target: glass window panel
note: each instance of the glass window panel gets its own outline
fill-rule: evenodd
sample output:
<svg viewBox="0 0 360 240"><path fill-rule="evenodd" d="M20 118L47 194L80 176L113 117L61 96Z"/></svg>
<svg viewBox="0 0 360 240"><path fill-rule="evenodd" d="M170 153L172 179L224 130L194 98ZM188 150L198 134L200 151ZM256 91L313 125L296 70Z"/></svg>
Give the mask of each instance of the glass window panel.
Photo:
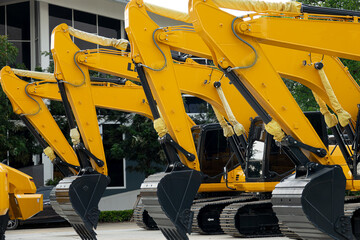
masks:
<svg viewBox="0 0 360 240"><path fill-rule="evenodd" d="M49 26L50 34L54 28L58 25L62 23L66 23L67 25L72 26L72 10L67 8L61 7L54 5L49 4Z"/></svg>
<svg viewBox="0 0 360 240"><path fill-rule="evenodd" d="M74 27L77 29L88 32L93 33L97 33L96 20L96 15L80 11L74 10Z"/></svg>
<svg viewBox="0 0 360 240"><path fill-rule="evenodd" d="M99 35L102 36L113 38L121 38L120 25L120 20L118 20L106 17L100 16L98 16L98 27Z"/></svg>
<svg viewBox="0 0 360 240"><path fill-rule="evenodd" d="M207 103L203 100L195 97L186 97L185 100L185 108L188 113L205 113L207 109L206 104Z"/></svg>
<svg viewBox="0 0 360 240"><path fill-rule="evenodd" d="M18 49L18 55L16 59L16 65L19 65L23 63L27 69L30 69L30 43L28 42L12 42Z"/></svg>
<svg viewBox="0 0 360 240"><path fill-rule="evenodd" d="M7 19L7 33L10 40L30 40L30 9L29 2L24 2L20 3L7 5L6 9L7 13L6 15Z"/></svg>
<svg viewBox="0 0 360 240"><path fill-rule="evenodd" d="M5 35L5 8L4 6L0 6L0 35Z"/></svg>
<svg viewBox="0 0 360 240"><path fill-rule="evenodd" d="M120 129L118 124L103 124L103 141L108 170L108 175L110 176L111 180L109 187L121 187L125 185L124 167L125 169L123 158L116 156L111 153L111 149L115 143L119 143L123 138L123 133Z"/></svg>

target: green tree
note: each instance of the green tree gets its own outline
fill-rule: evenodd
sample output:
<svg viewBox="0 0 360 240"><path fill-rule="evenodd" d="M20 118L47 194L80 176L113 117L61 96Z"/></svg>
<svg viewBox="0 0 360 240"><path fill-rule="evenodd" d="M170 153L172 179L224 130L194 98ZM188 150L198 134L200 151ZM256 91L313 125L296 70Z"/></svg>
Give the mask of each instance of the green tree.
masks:
<svg viewBox="0 0 360 240"><path fill-rule="evenodd" d="M8 41L7 36L3 35L0 35L0 67L2 68L7 65L12 64L14 64L17 56L18 54L18 50L13 44Z"/></svg>
<svg viewBox="0 0 360 240"><path fill-rule="evenodd" d="M334 8L350 10L359 10L360 8L360 2L357 0L298 0L298 1L303 3L306 4L317 6L327 7Z"/></svg>
<svg viewBox="0 0 360 240"><path fill-rule="evenodd" d="M130 114L129 117L130 127L123 124L119 125L110 137L113 141L109 140L112 144L110 151L110 157L125 158L134 162L135 164L128 166L126 170L144 173L145 177L157 172L163 171L166 163L165 156L158 141L158 136L154 129L152 120L146 118L142 116ZM124 132L126 137L124 141L119 141L119 137Z"/></svg>
<svg viewBox="0 0 360 240"><path fill-rule="evenodd" d="M30 134L18 120L18 117L13 112L11 104L7 97L0 87L0 157L0 161L9 157L11 166L17 167L25 165L31 164L31 157L33 153L38 153L41 151ZM7 36L0 35L0 69L7 65L14 66L18 52L18 49L11 43L7 40ZM24 64L17 64L16 67L22 67Z"/></svg>

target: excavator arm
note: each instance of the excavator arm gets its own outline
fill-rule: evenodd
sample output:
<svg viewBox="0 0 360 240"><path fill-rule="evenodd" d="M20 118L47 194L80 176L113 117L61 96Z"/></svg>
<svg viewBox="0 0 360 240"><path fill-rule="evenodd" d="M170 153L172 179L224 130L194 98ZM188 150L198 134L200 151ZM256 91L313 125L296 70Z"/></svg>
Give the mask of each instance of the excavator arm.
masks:
<svg viewBox="0 0 360 240"><path fill-rule="evenodd" d="M35 96L31 96L27 89L36 83L26 82L18 78L11 69L10 67L4 67L1 71L1 82L2 88L10 100L15 113L19 115L20 117L35 136L43 148L45 154L47 154L52 161L56 164L66 177L72 173L65 167L60 164L65 161L68 165L70 170L75 174L80 170L78 160L72 148L67 141L42 99L42 98ZM55 86L56 82L48 83ZM57 157L57 156L61 156L61 161ZM53 148L57 155L54 153Z"/></svg>
<svg viewBox="0 0 360 240"><path fill-rule="evenodd" d="M104 96L115 96L115 94L121 93L121 88L111 85L102 83L93 83L91 86L91 91L96 94L93 96L99 96L98 98L94 97L95 101L99 101L102 103L98 104L96 103L97 106L106 106L107 108L118 109L116 110L123 109L119 105L114 103L114 99L108 98L104 98ZM23 88L23 94L27 93L34 96L37 96L39 102L40 100L39 96L46 98L59 100L58 87L54 83L54 79L51 79L51 81L39 83L34 83L29 85L28 89ZM191 79L201 79L201 82L199 82L199 86L201 86L200 83L203 84L202 78L206 78L201 76L203 75L211 81L211 77L218 75L218 77L221 77L221 73L212 69L201 67L196 71L200 73L194 78ZM191 89L191 87L187 87L188 89L184 91L195 95L199 95L204 94L203 98L205 98L215 103L219 106L221 106L221 102L219 98L216 93L211 95L212 94L205 94L201 88L194 90ZM114 73L114 75L122 76L126 76L131 79L132 75L122 75L122 73ZM132 110L131 111L139 112L137 104ZM133 98L133 102L140 102ZM46 108L46 106L42 106L41 110ZM194 122L190 121L190 125L192 126ZM95 57L100 57L103 56L99 54ZM124 58L124 56L117 56L121 58ZM88 62L83 61L83 65ZM189 75L189 70L185 72ZM107 74L111 71L106 70ZM79 58L81 63L81 55ZM121 103L125 103L125 101L121 101ZM108 103L107 101L103 99L108 99ZM185 74L182 75L186 78ZM16 85L22 85L20 84L13 84ZM139 88L140 87L133 87L139 89ZM222 108L221 111L225 111ZM187 77L189 80L191 78ZM17 80L21 82L18 78ZM141 102L144 104L144 101Z"/></svg>
<svg viewBox="0 0 360 240"><path fill-rule="evenodd" d="M62 160L53 161L66 173L67 167L75 173L80 172L79 162L72 147L68 143L43 101L42 98L57 100L61 100L58 87L51 74L46 74L42 73L40 77L44 77L45 81L28 83L18 78L9 67L5 67L1 73L1 82L4 90L11 101L15 113L19 114L21 118L29 129L35 136L41 145L45 148L44 152L54 159L57 159L53 151L50 155L47 148L54 149ZM83 199L76 199L71 203L71 194L78 194L74 191L79 185L82 187L87 186L76 181L77 177L67 173L65 179L56 187L56 191L51 193L51 200L54 208L58 213L69 221L82 238L89 238L92 229L89 225L88 215L83 213L77 204L85 204ZM102 95L95 99L99 101L98 106L106 106L113 109L131 111L140 113L151 118L150 112L146 104L142 101L144 98L142 88L137 86L123 86L117 87L101 86L98 82L94 86ZM25 71L13 70L19 74L28 77L38 77L39 73ZM108 102L104 101L105 96L114 96L114 91L110 91L116 89L117 99L121 101L115 104L108 97ZM133 103L126 104L126 100L130 95L125 94L131 94ZM73 209L69 209L64 202L72 204ZM90 182L89 187L96 187L96 183ZM34 95L34 92L43 93L41 96ZM27 115L23 111L34 111ZM72 181L75 180L75 186L71 186ZM69 185L68 190L63 187ZM91 200L87 194L85 198ZM85 202L90 205L95 203ZM90 181L94 178L92 175ZM85 227L88 232L84 231ZM50 148L47 143L52 147Z"/></svg>
<svg viewBox="0 0 360 240"><path fill-rule="evenodd" d="M289 136L293 136L296 140L288 141L289 137L282 137L278 139L285 148L297 167L296 174L286 178L277 186L273 192L272 203L279 219L287 226L302 238L313 239L331 237L337 239L349 239L353 238L351 227L346 227L339 228L339 221L344 226L350 226L350 218L344 216L344 188L352 188L352 184L346 184L346 179L353 180L353 176L350 170L351 165L346 160L346 154L341 158L336 159L331 156L309 124L303 117L299 108L290 97L281 80L274 72L273 67L260 43L337 56L358 60L358 51L354 45L357 26L357 18L353 17L317 15L311 18L306 14L293 15L282 13L268 13L259 18L246 21L241 17L236 18L220 9L221 3L213 1L202 1L194 0L189 3L190 17L194 24L195 29L212 51L214 60L253 107L257 105L256 111L267 125L273 119L280 124L276 131L284 130ZM339 118L340 124L344 127L349 124L350 115L339 106L326 75L326 67L321 61L313 64L319 74L331 102ZM315 193L326 188L326 194L321 196ZM330 128L334 133L339 130L334 124ZM326 207L322 204L330 200L332 204ZM315 151L308 146L318 148L319 152ZM300 225L307 226L305 231ZM329 41L323 41L325 35Z"/></svg>

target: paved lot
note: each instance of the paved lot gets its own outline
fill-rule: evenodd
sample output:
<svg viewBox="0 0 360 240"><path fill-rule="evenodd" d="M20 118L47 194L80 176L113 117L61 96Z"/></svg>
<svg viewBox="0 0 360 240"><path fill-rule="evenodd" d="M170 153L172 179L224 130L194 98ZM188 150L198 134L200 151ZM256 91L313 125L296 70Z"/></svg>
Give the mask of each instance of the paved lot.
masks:
<svg viewBox="0 0 360 240"><path fill-rule="evenodd" d="M108 223L99 225L97 231L98 236L98 240L140 240L158 240L165 239L160 231L148 231L138 228L135 223L125 222L127 223ZM20 229L6 232L6 240L76 240L80 239L76 234L71 227L53 227L49 228ZM215 239L219 240L224 239L235 239L230 236L222 235L214 235L210 236L206 235L193 234L189 236L190 240L201 239L203 240L208 239ZM266 238L277 240L288 239L284 237L279 237L277 238ZM252 240L261 239L267 239L265 238L251 238Z"/></svg>

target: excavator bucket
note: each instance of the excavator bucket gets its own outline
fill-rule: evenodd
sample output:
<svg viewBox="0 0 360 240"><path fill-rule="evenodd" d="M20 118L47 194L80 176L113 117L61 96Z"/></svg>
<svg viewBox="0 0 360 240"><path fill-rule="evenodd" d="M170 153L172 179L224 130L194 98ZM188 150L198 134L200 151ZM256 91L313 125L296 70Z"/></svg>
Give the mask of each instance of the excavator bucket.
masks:
<svg viewBox="0 0 360 240"><path fill-rule="evenodd" d="M98 208L98 204L109 182L109 178L102 174L86 174L79 176L73 176L65 178L61 181L59 183L53 190L50 197L52 206L58 214L68 220L78 234L82 239L91 240L96 239L96 234L94 229L96 229L100 212Z"/></svg>
<svg viewBox="0 0 360 240"><path fill-rule="evenodd" d="M173 240L188 239L187 233L191 233L193 214L190 210L193 200L197 192L202 180L201 173L195 170L182 170L178 171L173 171L169 173L157 173L146 178L141 186L141 191L142 201L149 214L155 221L158 227L162 232L166 239Z"/></svg>
<svg viewBox="0 0 360 240"><path fill-rule="evenodd" d="M344 216L344 199L346 180L341 167L336 165L332 166L326 166L313 163L309 163L304 175L294 174L281 181L274 189L272 199L273 208L280 222L303 239L353 239L351 227L351 221L349 217Z"/></svg>

